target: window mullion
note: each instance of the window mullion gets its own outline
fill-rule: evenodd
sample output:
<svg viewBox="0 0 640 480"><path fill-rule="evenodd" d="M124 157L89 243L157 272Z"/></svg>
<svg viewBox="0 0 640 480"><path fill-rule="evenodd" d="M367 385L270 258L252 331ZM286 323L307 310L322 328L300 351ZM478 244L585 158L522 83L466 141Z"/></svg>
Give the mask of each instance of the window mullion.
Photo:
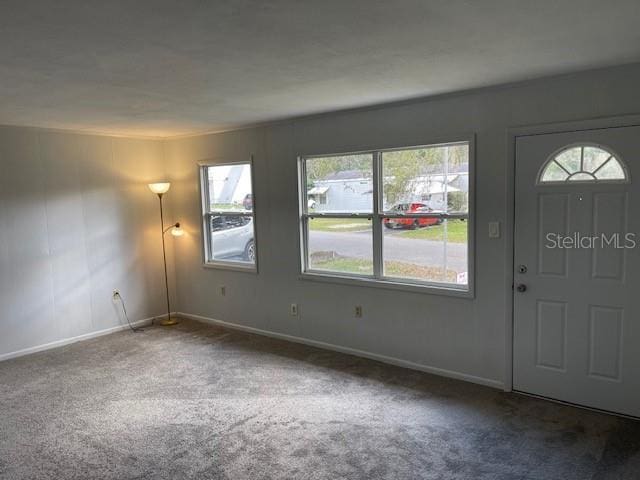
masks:
<svg viewBox="0 0 640 480"><path fill-rule="evenodd" d="M370 219L372 215L371 213L326 213L306 213L302 214L302 217L314 219L315 218L319 219L322 218L353 219L351 218L363 218Z"/></svg>
<svg viewBox="0 0 640 480"><path fill-rule="evenodd" d="M375 278L381 278L383 274L382 244L383 240L382 235L382 223L379 217L380 211L381 173L381 157L380 152L373 152L373 204L372 233L373 237L372 241L373 245L373 272Z"/></svg>
<svg viewBox="0 0 640 480"><path fill-rule="evenodd" d="M214 216L237 217L253 217L254 215L253 211L220 211L214 210L206 213L209 215Z"/></svg>

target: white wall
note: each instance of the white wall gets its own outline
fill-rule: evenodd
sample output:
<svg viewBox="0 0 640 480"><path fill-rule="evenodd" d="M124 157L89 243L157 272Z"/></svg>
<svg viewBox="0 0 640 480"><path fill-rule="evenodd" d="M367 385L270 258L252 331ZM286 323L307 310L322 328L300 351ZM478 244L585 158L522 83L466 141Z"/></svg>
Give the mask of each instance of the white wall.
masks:
<svg viewBox="0 0 640 480"><path fill-rule="evenodd" d="M163 314L164 302L158 222L157 199L148 191L145 183L163 178L166 170L174 183L167 197L168 221L181 220L188 234L177 240L169 237L169 247L176 246L177 310L238 324L391 357L498 385L504 382L507 306L505 241L487 239L487 222L506 219L507 131L508 127L640 113L640 64L371 109L330 114L237 131L162 141L86 135L16 127L0 127L0 358L13 352L102 330L122 324L110 295L115 287L124 294L132 320ZM421 144L471 133L476 134L476 295L473 299L313 282L299 279L296 155ZM206 159L225 161L244 160L254 155L255 165L259 274L202 268L201 261L200 210L196 162ZM364 319L353 318L353 305L364 306ZM298 302L300 317L289 317L288 306ZM224 298L218 294L220 285L227 286Z"/></svg>
<svg viewBox="0 0 640 480"><path fill-rule="evenodd" d="M178 308L185 312L370 352L460 374L498 386L505 380L505 357L507 306L505 240L487 238L487 222L495 220L505 221L507 210L507 131L509 127L640 113L640 65L608 69L368 110L332 114L243 130L166 141L166 158L175 185L176 213L189 233L176 244L178 295ZM446 296L313 282L299 279L296 167L296 155L306 153L327 153L390 146L421 144L457 134L476 133L476 194L477 234L475 299L454 298ZM205 158L224 161L245 160L253 153L255 160L257 231L259 246L259 275L202 268L197 163ZM288 316L288 304L299 303L300 318ZM353 318L353 305L363 304L364 319ZM227 286L225 298L218 294L219 285Z"/></svg>
<svg viewBox="0 0 640 480"><path fill-rule="evenodd" d="M112 290L117 287L124 297L132 321L164 313L164 286L162 272L157 198L147 188L146 183L164 177L162 142L158 141L97 136L15 127L0 127L0 359L13 352L96 332L120 325L122 321L112 301Z"/></svg>

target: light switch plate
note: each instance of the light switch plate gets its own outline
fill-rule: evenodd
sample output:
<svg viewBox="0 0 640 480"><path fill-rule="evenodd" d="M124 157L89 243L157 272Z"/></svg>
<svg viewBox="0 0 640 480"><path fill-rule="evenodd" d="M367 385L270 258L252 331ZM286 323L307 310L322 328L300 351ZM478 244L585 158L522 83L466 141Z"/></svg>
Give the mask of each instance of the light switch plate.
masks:
<svg viewBox="0 0 640 480"><path fill-rule="evenodd" d="M495 239L500 238L501 234L500 229L500 222L498 221L492 221L494 222L489 222L488 227L489 225L489 238L493 238Z"/></svg>

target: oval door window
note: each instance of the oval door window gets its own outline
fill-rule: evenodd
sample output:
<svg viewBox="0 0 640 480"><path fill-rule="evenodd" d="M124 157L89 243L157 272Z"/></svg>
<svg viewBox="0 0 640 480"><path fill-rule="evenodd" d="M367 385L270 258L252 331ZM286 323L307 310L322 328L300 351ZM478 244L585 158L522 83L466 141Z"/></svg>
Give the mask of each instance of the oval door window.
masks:
<svg viewBox="0 0 640 480"><path fill-rule="evenodd" d="M542 167L537 183L544 184L585 183L613 183L628 182L628 172L621 160L608 149L598 145L585 144L568 146L553 154Z"/></svg>

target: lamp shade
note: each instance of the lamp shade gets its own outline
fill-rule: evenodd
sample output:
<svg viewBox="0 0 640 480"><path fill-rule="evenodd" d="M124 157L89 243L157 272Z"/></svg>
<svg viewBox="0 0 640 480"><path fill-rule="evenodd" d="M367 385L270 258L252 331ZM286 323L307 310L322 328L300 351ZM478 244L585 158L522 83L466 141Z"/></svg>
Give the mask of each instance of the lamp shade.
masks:
<svg viewBox="0 0 640 480"><path fill-rule="evenodd" d="M158 194L162 194L166 193L169 189L171 184L168 182L161 182L159 183L152 183L148 184L149 189L154 193Z"/></svg>
<svg viewBox="0 0 640 480"><path fill-rule="evenodd" d="M171 230L171 234L175 237L180 237L184 235L184 230L178 225L176 226L174 226Z"/></svg>

